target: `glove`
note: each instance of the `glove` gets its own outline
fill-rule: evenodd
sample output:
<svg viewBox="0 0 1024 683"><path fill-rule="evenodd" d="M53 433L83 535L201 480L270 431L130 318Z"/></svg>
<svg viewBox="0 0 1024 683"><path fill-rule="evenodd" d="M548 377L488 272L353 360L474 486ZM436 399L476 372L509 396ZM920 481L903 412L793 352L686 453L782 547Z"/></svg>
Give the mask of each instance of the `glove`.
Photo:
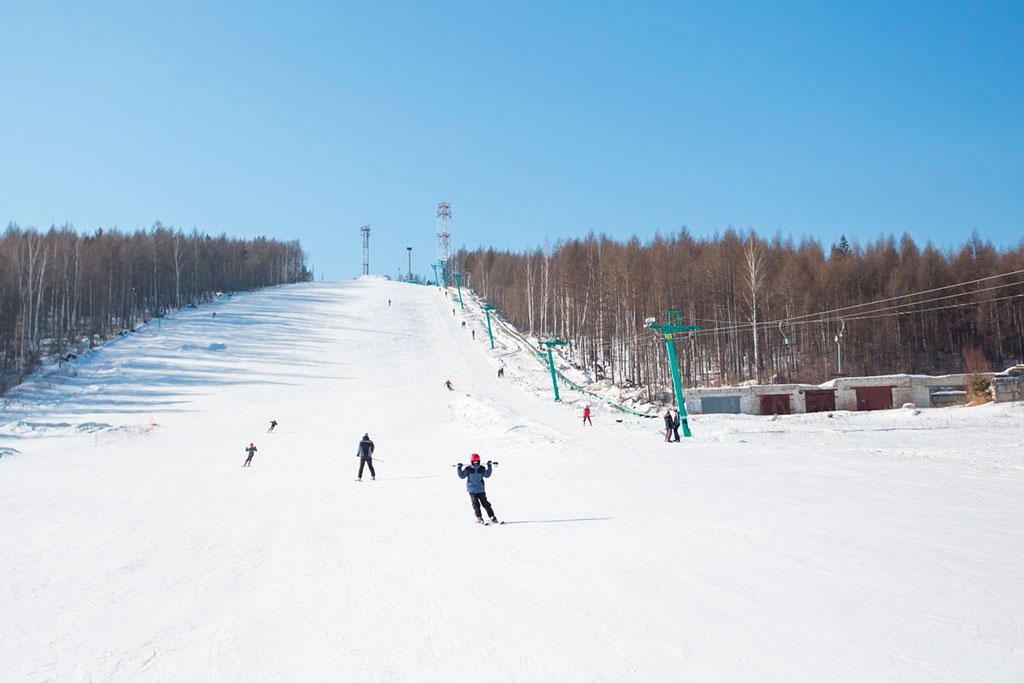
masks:
<svg viewBox="0 0 1024 683"><path fill-rule="evenodd" d="M492 461L488 460L490 461L487 461L487 466L490 467L492 466Z"/></svg>
<svg viewBox="0 0 1024 683"><path fill-rule="evenodd" d="M458 468L462 468L464 467L463 463L458 463L457 466Z"/></svg>

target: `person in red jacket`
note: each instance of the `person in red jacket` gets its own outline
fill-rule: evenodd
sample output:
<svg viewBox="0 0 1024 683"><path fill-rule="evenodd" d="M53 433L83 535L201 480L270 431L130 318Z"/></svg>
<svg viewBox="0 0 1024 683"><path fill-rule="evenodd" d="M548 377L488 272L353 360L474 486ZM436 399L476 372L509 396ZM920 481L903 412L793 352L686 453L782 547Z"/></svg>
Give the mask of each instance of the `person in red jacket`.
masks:
<svg viewBox="0 0 1024 683"><path fill-rule="evenodd" d="M588 422L592 427L591 414L591 410L589 405L586 405L583 414L583 423L584 427Z"/></svg>
<svg viewBox="0 0 1024 683"><path fill-rule="evenodd" d="M454 390L452 384L450 380L446 380L445 385L446 386L448 390L452 391Z"/></svg>

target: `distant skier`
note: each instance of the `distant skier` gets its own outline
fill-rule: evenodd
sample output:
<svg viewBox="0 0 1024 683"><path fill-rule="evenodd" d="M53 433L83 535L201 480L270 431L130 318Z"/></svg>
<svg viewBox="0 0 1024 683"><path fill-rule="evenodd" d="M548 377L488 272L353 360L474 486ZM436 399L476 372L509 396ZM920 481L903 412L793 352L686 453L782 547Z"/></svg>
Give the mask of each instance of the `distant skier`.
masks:
<svg viewBox="0 0 1024 683"><path fill-rule="evenodd" d="M503 378L504 376L504 367L500 367L498 370L497 374L498 378Z"/></svg>
<svg viewBox="0 0 1024 683"><path fill-rule="evenodd" d="M674 412L673 423L672 428L674 440L676 442L680 442L680 438L679 429L681 425L681 421L680 414L677 408Z"/></svg>
<svg viewBox="0 0 1024 683"><path fill-rule="evenodd" d="M450 380L446 380L445 385L449 391L454 391L452 384Z"/></svg>
<svg viewBox="0 0 1024 683"><path fill-rule="evenodd" d="M474 328L471 332L472 336L472 339L475 340L475 330Z"/></svg>
<svg viewBox="0 0 1024 683"><path fill-rule="evenodd" d="M453 318L456 314L456 311L454 307L452 310Z"/></svg>
<svg viewBox="0 0 1024 683"><path fill-rule="evenodd" d="M664 416L665 432L665 442L671 442L672 430L673 430L674 420L670 410L667 409Z"/></svg>
<svg viewBox="0 0 1024 683"><path fill-rule="evenodd" d="M374 445L367 432L358 444L357 455L360 459L360 463L356 482L360 481L363 473L364 466L368 466L371 475L371 479L375 481L375 473L372 460L372 454L374 450Z"/></svg>
<svg viewBox="0 0 1024 683"><path fill-rule="evenodd" d="M586 405L583 414L583 424L584 426L589 423L592 427L591 414L591 410L589 405Z"/></svg>
<svg viewBox="0 0 1024 683"><path fill-rule="evenodd" d="M480 465L480 455L473 453L471 457L471 464L464 468L463 463L458 463L457 468L458 476L462 479L467 479L467 490L470 496L477 523L484 523L481 511L481 504L486 511L491 522L498 523L492 507L486 496L484 480L492 475L492 462L488 460L486 468Z"/></svg>
<svg viewBox="0 0 1024 683"><path fill-rule="evenodd" d="M390 297L388 300L388 307L390 307L392 302L391 301Z"/></svg>
<svg viewBox="0 0 1024 683"><path fill-rule="evenodd" d="M271 420L270 423L269 430L268 428L267 433L272 433L278 424L279 423L275 420Z"/></svg>
<svg viewBox="0 0 1024 683"><path fill-rule="evenodd" d="M248 447L244 449L249 454L242 467L251 467L251 462L253 458L255 453L258 449L255 447L253 443L250 443Z"/></svg>
<svg viewBox="0 0 1024 683"><path fill-rule="evenodd" d="M466 322L464 321L462 321L461 326L464 330L466 327Z"/></svg>

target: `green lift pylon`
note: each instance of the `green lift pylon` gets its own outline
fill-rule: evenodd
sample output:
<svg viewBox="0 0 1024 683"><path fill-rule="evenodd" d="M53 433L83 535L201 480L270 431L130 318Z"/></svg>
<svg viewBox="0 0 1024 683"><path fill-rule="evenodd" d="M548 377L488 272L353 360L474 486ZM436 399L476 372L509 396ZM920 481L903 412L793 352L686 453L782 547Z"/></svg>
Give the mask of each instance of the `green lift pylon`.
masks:
<svg viewBox="0 0 1024 683"><path fill-rule="evenodd" d="M491 349L494 349L494 344L492 331L490 317L490 312L498 309L490 304L486 304L482 307L487 317L488 330L490 341Z"/></svg>
<svg viewBox="0 0 1024 683"><path fill-rule="evenodd" d="M438 285L439 285L439 280L437 274L437 270L438 264L432 264L432 267L434 271L435 279L433 284Z"/></svg>
<svg viewBox="0 0 1024 683"><path fill-rule="evenodd" d="M679 325L679 311L672 311L667 312L668 324L657 324L654 317L645 319L645 327L658 330L663 334L667 349L669 359L674 391L684 436L688 438L692 436L688 423L681 383L673 341L673 334L682 331L692 331L701 329L701 326ZM674 314L675 324L672 324Z"/></svg>
<svg viewBox="0 0 1024 683"><path fill-rule="evenodd" d="M560 403L560 398L558 389L556 375L553 360L552 348L557 346L566 345L565 341L555 339L540 342L547 350L549 362L549 366L554 390L555 401Z"/></svg>
<svg viewBox="0 0 1024 683"><path fill-rule="evenodd" d="M463 273L453 273L453 276L456 280L459 299L460 309L464 309L463 299L461 293L461 277L463 277Z"/></svg>
<svg viewBox="0 0 1024 683"><path fill-rule="evenodd" d="M444 289L448 287L447 278L446 261L442 260L441 259L440 264Z"/></svg>

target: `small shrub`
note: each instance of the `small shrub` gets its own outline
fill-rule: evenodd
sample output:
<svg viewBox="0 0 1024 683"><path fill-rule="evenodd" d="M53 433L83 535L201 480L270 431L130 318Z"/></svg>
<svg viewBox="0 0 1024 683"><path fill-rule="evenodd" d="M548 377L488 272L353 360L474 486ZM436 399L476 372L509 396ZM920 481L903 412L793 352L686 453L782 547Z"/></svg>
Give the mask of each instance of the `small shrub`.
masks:
<svg viewBox="0 0 1024 683"><path fill-rule="evenodd" d="M989 402L993 399L991 391L992 383L990 378L979 374L974 374L969 378L968 385L968 396L972 405L977 405Z"/></svg>

